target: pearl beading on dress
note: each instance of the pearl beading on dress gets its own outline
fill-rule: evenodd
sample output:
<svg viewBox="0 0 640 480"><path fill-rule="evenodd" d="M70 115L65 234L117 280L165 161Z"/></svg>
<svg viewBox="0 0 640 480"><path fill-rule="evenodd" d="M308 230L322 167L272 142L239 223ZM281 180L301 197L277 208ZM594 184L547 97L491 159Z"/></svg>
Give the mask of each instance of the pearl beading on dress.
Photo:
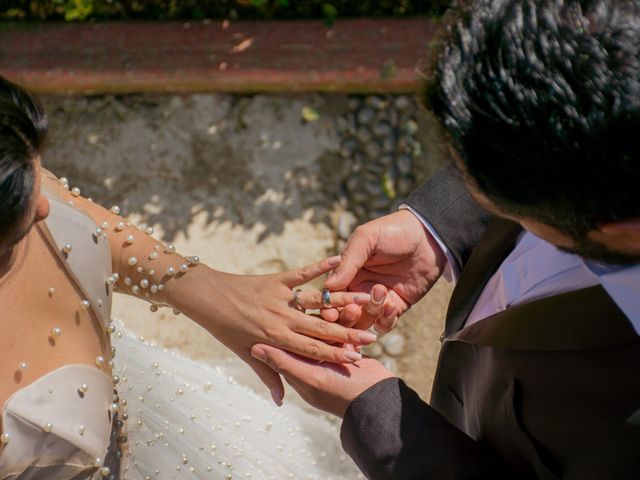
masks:
<svg viewBox="0 0 640 480"><path fill-rule="evenodd" d="M129 256L126 261L128 266L135 267L135 272L143 277L135 280L131 274L124 277L124 285L129 288L129 293L151 302L150 309L153 313L158 311L159 307L168 307L171 306L154 297L163 291L165 286L162 278L155 280L155 276L158 270L151 268L145 276L145 269L140 260L154 261L160 259L160 252L169 255L177 255L177 262L174 266L166 267L165 272L167 279L188 273L190 267L198 265L200 260L198 256L191 256L183 257L177 254L174 244L164 244L160 242L153 247L152 251L142 259L134 255ZM119 218L111 222L106 218L94 232L95 237L107 238L110 232L117 233L125 232L128 227L132 227L148 236L153 235L154 231L152 227L144 223L136 225ZM107 284L115 289L119 288L120 272L114 272L106 278ZM128 233L124 239L125 247L135 244L136 236L132 233ZM108 212L114 215L119 215L122 209L117 205L113 205ZM65 254L70 254L74 247L70 244L66 244L62 249ZM71 188L71 194L76 197L80 196L82 191L77 187ZM60 177L60 183L68 189L70 184L66 177ZM90 307L84 299L81 306L86 309ZM174 309L174 313L179 314L180 312Z"/></svg>
<svg viewBox="0 0 640 480"><path fill-rule="evenodd" d="M127 442L127 437L124 433L125 422L129 417L126 400L120 400L117 390L114 388L113 402L109 408L110 418L114 418L117 433L116 440L117 444L121 445ZM153 282L153 277L156 273L155 269L149 269L149 278L141 278L136 284L130 276L124 277L124 283L132 293L137 295L141 293L141 289L146 290L145 296L149 301L149 293L156 295L164 289L164 284ZM175 277L178 273L183 274L188 273L189 267L198 264L198 257L179 257L176 267L167 267L167 277ZM161 250L167 255L176 255L176 248L171 244L163 245L159 243L153 249L146 258L150 261L158 260ZM110 369L114 368L115 347L111 347L112 358L108 359L99 354L95 359L96 366L101 368L107 365ZM93 232L94 238L107 238L111 224L105 219ZM104 458L95 458L94 466L98 469L100 476L106 478L112 474L109 467L103 465ZM70 190L72 197L80 197L81 191L78 187L70 188L67 178L61 177L60 182L65 190ZM106 284L110 287L117 288L121 277L119 272L114 272L106 278ZM140 265L137 257L132 255L127 260L127 264L132 267L136 267L136 273L144 274L144 268ZM113 231L117 233L122 232L133 224L119 220L114 223ZM77 388L78 393L82 399L91 390L88 383L80 383ZM154 234L153 228L144 224L133 226L138 230L149 236ZM61 249L65 259L73 252L73 244L66 243ZM49 338L60 337L62 333L62 328L55 326L49 332ZM90 300L82 299L79 306L84 310L90 310L92 306ZM108 336L118 333L113 323L109 323L105 330ZM45 433L50 433L54 431L54 426L52 422L47 422L42 428ZM10 440L10 435L7 431L0 435L0 443L7 444ZM125 240L125 245L132 245L135 241L134 234L128 234ZM87 428L82 424L77 426L77 435L84 436ZM115 205L108 211L114 215L120 215L120 206ZM55 286L47 289L47 295L52 299L56 291ZM29 366L25 360L18 364L19 370L26 370ZM114 387L120 383L120 376L113 374L112 379ZM150 308L154 312L158 310L160 303L152 301ZM115 455L118 459L122 457L122 449L117 449ZM98 299L95 304L101 308L103 304L102 299ZM75 207L75 203L69 199L68 204ZM53 394L53 389L49 387L49 393ZM140 426L142 421L138 420L136 425ZM120 415L120 419L116 419L116 415Z"/></svg>
<svg viewBox="0 0 640 480"><path fill-rule="evenodd" d="M306 464L314 470L317 460L326 457L326 453L313 454L303 429L265 399L242 386L220 366L201 372L202 366L187 365L188 360L173 352L118 328L113 341L122 344L125 353L118 363L116 372L120 378L120 391L130 399L127 406L128 444L127 463L124 469L125 476L134 472L141 478L201 478L308 479L341 478L345 477L304 473ZM234 399L224 397L226 384L245 391ZM273 410L267 420L260 413L252 414L242 413L249 403L260 412ZM334 462L349 462L344 455L334 455ZM194 375L190 368L198 368L199 375ZM169 417L163 417L162 412L172 412ZM260 448L261 442L265 444L265 452Z"/></svg>

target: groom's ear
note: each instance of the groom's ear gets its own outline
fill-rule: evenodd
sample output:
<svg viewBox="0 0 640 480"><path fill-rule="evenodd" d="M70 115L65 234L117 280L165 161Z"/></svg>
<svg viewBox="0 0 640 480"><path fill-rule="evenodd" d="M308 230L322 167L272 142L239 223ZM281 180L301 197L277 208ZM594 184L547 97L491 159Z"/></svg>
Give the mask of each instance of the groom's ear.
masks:
<svg viewBox="0 0 640 480"><path fill-rule="evenodd" d="M612 222L604 224L600 227L599 231L606 235L624 235L634 237L640 237L640 216L622 221Z"/></svg>
<svg viewBox="0 0 640 480"><path fill-rule="evenodd" d="M593 236L598 238L603 243L611 245L615 245L618 249L622 249L630 253L640 253L640 216L621 221L611 222L601 225L597 231L593 232Z"/></svg>

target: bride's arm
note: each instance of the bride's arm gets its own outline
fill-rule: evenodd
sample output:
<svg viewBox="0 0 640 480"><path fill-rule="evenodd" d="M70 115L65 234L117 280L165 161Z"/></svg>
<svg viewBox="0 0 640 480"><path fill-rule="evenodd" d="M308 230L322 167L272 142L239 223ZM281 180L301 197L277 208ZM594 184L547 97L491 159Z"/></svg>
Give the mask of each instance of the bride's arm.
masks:
<svg viewBox="0 0 640 480"><path fill-rule="evenodd" d="M359 330L342 327L305 314L292 307L293 299L291 289L325 273L336 266L337 258L327 259L302 269L272 275L242 276L216 271L199 262L197 257L184 257L175 251L175 247L155 239L151 228L131 224L121 217L117 206L108 210L81 196L78 190L65 187L65 182L48 175L44 181L48 188L92 217L98 226L97 234L105 236L109 242L112 254L113 275L107 280L114 284L115 291L136 296L151 302L151 309L167 305L181 311L206 329L256 369L256 365L249 353L252 345L259 342L270 344L313 359L335 362L350 362L360 359L360 354L328 343L364 345L376 340L372 334ZM359 294L332 294L332 304L339 306L350 303L366 304L370 296ZM304 297L305 307L314 308L321 306L321 300L310 294Z"/></svg>

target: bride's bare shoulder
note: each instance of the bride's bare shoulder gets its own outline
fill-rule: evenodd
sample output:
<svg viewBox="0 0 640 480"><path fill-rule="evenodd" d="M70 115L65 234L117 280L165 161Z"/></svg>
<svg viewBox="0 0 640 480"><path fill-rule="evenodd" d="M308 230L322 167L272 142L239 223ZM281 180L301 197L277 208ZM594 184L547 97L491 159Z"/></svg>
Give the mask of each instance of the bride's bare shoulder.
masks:
<svg viewBox="0 0 640 480"><path fill-rule="evenodd" d="M68 183L64 177L59 178L54 174L50 171L46 169L41 167L40 169L41 177L41 185L48 191L56 194L59 196L65 196L66 191L68 187Z"/></svg>

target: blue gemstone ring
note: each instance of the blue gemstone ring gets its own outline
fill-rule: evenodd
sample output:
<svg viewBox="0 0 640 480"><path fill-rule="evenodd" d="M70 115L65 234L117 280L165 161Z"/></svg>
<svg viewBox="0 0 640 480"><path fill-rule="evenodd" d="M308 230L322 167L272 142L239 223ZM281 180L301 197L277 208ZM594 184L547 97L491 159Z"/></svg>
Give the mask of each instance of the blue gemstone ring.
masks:
<svg viewBox="0 0 640 480"><path fill-rule="evenodd" d="M330 291L326 288L325 287L322 291L322 303L324 308L331 308L331 295Z"/></svg>

